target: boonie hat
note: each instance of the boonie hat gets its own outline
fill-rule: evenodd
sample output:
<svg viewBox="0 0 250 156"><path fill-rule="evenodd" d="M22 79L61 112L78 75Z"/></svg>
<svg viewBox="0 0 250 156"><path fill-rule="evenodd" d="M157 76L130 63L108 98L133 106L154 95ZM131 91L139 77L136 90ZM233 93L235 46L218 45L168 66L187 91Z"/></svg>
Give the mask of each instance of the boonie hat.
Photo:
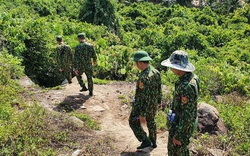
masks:
<svg viewBox="0 0 250 156"><path fill-rule="evenodd" d="M148 61L152 60L149 56L147 52L145 51L138 51L134 54L133 61Z"/></svg>
<svg viewBox="0 0 250 156"><path fill-rule="evenodd" d="M161 65L164 66L172 68L183 71L189 72L193 72L195 69L195 68L192 63L191 64L188 60L188 55L185 51L177 50L175 51L174 51L168 59L161 62Z"/></svg>
<svg viewBox="0 0 250 156"><path fill-rule="evenodd" d="M80 33L76 36L81 39L85 39L85 33Z"/></svg>

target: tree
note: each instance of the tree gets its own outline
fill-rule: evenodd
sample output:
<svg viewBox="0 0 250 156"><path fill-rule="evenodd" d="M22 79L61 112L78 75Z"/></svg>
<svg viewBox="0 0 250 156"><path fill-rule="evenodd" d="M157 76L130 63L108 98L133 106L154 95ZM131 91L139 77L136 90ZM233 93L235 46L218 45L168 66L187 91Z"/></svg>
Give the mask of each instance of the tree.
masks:
<svg viewBox="0 0 250 156"><path fill-rule="evenodd" d="M180 6L184 6L191 7L192 5L192 0L176 0L176 3L182 5Z"/></svg>
<svg viewBox="0 0 250 156"><path fill-rule="evenodd" d="M109 30L114 31L114 33L118 34L118 23L115 15L115 11L114 6L111 2L110 0L86 0L84 4L82 6L80 10L79 17L80 20L83 21L97 25L106 25Z"/></svg>

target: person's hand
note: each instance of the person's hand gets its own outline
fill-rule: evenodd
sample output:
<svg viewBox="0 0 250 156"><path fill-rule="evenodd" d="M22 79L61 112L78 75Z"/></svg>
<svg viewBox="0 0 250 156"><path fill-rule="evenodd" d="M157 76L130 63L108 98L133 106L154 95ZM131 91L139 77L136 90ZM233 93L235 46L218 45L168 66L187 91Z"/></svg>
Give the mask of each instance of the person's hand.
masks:
<svg viewBox="0 0 250 156"><path fill-rule="evenodd" d="M79 71L77 70L73 71L76 73L74 74L78 76L79 75Z"/></svg>
<svg viewBox="0 0 250 156"><path fill-rule="evenodd" d="M172 141L175 146L177 145L178 146L182 145L182 143L180 141L173 137L173 140Z"/></svg>
<svg viewBox="0 0 250 156"><path fill-rule="evenodd" d="M60 72L62 72L62 69L60 68L57 70Z"/></svg>
<svg viewBox="0 0 250 156"><path fill-rule="evenodd" d="M146 120L145 117L141 117L140 115L139 120L140 118L140 123L142 124L146 124Z"/></svg>

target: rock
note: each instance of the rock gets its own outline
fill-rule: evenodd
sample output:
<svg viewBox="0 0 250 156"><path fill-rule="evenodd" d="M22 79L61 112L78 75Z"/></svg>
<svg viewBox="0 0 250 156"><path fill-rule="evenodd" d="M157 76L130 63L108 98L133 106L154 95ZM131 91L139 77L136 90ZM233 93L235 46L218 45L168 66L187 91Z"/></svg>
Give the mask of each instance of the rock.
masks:
<svg viewBox="0 0 250 156"><path fill-rule="evenodd" d="M82 152L82 150L78 149L74 152L73 152L71 156L77 156L81 153L79 152Z"/></svg>
<svg viewBox="0 0 250 156"><path fill-rule="evenodd" d="M71 121L77 126L80 127L84 125L84 122L78 118L74 116L70 116L69 119Z"/></svg>
<svg viewBox="0 0 250 156"><path fill-rule="evenodd" d="M83 105L79 108L84 109L85 109L87 108Z"/></svg>
<svg viewBox="0 0 250 156"><path fill-rule="evenodd" d="M214 97L214 101L217 103L222 103L223 101L223 97L219 95L217 95Z"/></svg>
<svg viewBox="0 0 250 156"><path fill-rule="evenodd" d="M94 106L93 106L92 110L93 108L93 111L98 112L102 112L106 110L102 107L98 105Z"/></svg>
<svg viewBox="0 0 250 156"><path fill-rule="evenodd" d="M208 104L203 102L198 104L198 128L199 132L203 133L216 134L214 135L223 134L221 135L227 134L228 130L219 115L219 114L218 110L214 107Z"/></svg>

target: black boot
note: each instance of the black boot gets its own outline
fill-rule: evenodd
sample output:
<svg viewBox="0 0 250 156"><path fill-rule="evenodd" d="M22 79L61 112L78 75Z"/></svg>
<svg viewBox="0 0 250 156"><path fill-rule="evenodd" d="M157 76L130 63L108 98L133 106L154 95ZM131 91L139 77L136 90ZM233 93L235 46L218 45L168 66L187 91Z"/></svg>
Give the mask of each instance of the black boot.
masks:
<svg viewBox="0 0 250 156"><path fill-rule="evenodd" d="M152 144L153 149L154 148L157 148L157 145L156 144Z"/></svg>
<svg viewBox="0 0 250 156"><path fill-rule="evenodd" d="M139 147L136 148L138 149L142 149L148 147L149 147L153 144L151 142L148 138L144 140Z"/></svg>
<svg viewBox="0 0 250 156"><path fill-rule="evenodd" d="M152 141L151 139L152 145L153 148L157 148L156 141Z"/></svg>
<svg viewBox="0 0 250 156"><path fill-rule="evenodd" d="M93 91L89 91L89 95L92 96L93 96Z"/></svg>
<svg viewBox="0 0 250 156"><path fill-rule="evenodd" d="M85 87L87 86L83 86L81 90L79 91L81 92L89 90Z"/></svg>

